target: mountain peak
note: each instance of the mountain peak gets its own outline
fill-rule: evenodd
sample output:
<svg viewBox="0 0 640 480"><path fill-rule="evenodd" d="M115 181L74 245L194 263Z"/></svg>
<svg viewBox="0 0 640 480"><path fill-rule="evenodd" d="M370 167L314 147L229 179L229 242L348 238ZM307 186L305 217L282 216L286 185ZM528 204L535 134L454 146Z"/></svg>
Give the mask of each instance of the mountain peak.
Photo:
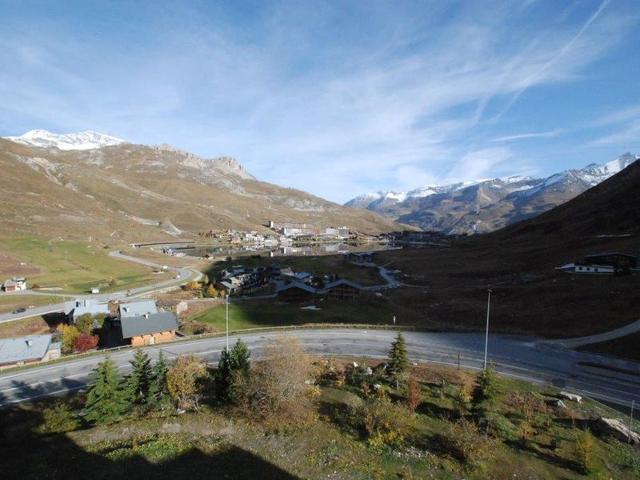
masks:
<svg viewBox="0 0 640 480"><path fill-rule="evenodd" d="M61 150L87 150L126 143L125 140L105 134L89 130L80 132L64 134L58 134L42 129L31 130L20 136L8 136L3 138L19 143L35 147L44 148L57 148Z"/></svg>

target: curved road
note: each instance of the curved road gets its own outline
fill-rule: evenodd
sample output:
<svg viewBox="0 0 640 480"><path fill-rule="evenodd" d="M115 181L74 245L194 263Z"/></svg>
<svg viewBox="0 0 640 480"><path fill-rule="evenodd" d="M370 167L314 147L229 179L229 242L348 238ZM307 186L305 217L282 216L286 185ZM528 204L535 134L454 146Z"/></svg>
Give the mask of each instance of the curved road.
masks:
<svg viewBox="0 0 640 480"><path fill-rule="evenodd" d="M617 372L601 368L612 363L612 359L585 352L577 352L517 337L493 335L490 339L489 349L490 359L503 374L539 383L547 383L591 397L627 406L631 400L640 400L640 363L616 361ZM122 373L127 373L135 349L126 349L68 361L7 372L0 375L0 406L81 389L86 386L90 371L107 356L114 360ZM327 356L348 356L385 358L396 333L395 331L332 328L239 334L230 337L232 343L239 337L248 344L254 358L258 358L265 343L277 335L292 335L298 337L310 353ZM484 334L468 334L404 332L410 358L413 362L433 362L456 365L460 353L462 366L477 369L482 367ZM225 344L224 337L187 340L145 348L154 358L162 350L168 358L187 353L199 355L210 363L217 362L219 354Z"/></svg>
<svg viewBox="0 0 640 480"><path fill-rule="evenodd" d="M57 296L71 298L92 298L101 301L118 300L122 301L146 294L153 293L166 288L183 284L189 281L199 279L202 274L196 270L186 267L168 267L168 270L176 273L179 278L172 278L158 283L132 289L96 295L75 295L67 293L49 292L43 293L49 296ZM10 313L4 313L0 314L0 324L21 319L53 313L62 312L64 309L64 303L56 303L28 309L24 312L16 314ZM162 265L146 260L123 254L118 251L113 251L108 254L115 258L141 264L153 268L161 269ZM36 292L27 291L7 294L3 295L30 295L41 294L41 292Z"/></svg>

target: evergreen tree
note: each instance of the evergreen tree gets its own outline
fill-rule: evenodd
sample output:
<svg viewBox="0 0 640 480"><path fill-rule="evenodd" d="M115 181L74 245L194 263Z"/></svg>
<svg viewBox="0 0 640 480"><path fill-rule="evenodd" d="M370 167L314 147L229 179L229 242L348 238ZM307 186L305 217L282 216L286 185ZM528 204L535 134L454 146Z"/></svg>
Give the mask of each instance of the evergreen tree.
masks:
<svg viewBox="0 0 640 480"><path fill-rule="evenodd" d="M400 331L392 345L389 355L389 372L397 387L399 386L400 382L404 382L408 375L409 367L409 363L405 341L401 332Z"/></svg>
<svg viewBox="0 0 640 480"><path fill-rule="evenodd" d="M238 339L236 343L230 351L225 348L221 353L215 379L216 383L216 390L218 398L222 400L228 400L233 379L237 374L247 377L249 373L250 363L250 352L245 343Z"/></svg>
<svg viewBox="0 0 640 480"><path fill-rule="evenodd" d="M493 409L498 394L497 377L493 366L489 364L486 369L479 373L476 381L476 385L472 394L472 412L477 422L482 426L486 421L486 417Z"/></svg>
<svg viewBox="0 0 640 480"><path fill-rule="evenodd" d="M157 406L168 398L167 378L168 365L161 350L157 361L153 367L151 382L149 386L148 397L148 404Z"/></svg>
<svg viewBox="0 0 640 480"><path fill-rule="evenodd" d="M131 373L125 377L122 386L122 390L123 398L130 409L136 406L143 405L148 402L149 390L153 375L150 358L147 353L141 350L137 350L131 363L133 369Z"/></svg>
<svg viewBox="0 0 640 480"><path fill-rule="evenodd" d="M236 343L231 350L230 355L231 369L237 371L241 372L248 375L250 367L250 352L246 344L242 340L238 339Z"/></svg>
<svg viewBox="0 0 640 480"><path fill-rule="evenodd" d="M123 412L124 407L122 395L119 389L119 377L116 365L108 358L95 368L90 376L90 382L86 397L85 408L85 418L89 421L96 424L101 423L109 423L117 420Z"/></svg>

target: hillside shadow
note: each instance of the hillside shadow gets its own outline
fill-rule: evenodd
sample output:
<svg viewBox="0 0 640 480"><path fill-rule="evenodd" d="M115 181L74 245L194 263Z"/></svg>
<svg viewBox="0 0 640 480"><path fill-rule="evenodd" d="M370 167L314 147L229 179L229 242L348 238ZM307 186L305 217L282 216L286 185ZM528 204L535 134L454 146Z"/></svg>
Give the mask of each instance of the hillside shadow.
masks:
<svg viewBox="0 0 640 480"><path fill-rule="evenodd" d="M147 456L153 458L164 446L153 443L153 439L138 443L136 448L130 448L132 444L125 442L114 442L91 446L92 451L88 451L77 444L70 435L62 433L48 434L37 433L43 419L39 409L52 403L50 399L37 402L38 408L15 406L5 409L0 416L0 451L2 478L27 480L34 479L87 479L100 480L130 478L161 479L197 479L201 478L294 480L298 478L252 453L234 445L216 446L214 453L206 453L194 447L175 455L166 454L170 461L152 462L132 451L144 451Z"/></svg>

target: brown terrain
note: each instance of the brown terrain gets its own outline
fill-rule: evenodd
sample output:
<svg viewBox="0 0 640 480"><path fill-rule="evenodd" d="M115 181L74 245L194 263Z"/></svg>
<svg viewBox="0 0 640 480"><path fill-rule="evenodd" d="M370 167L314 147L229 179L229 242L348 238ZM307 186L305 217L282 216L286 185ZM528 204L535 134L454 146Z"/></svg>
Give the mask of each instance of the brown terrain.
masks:
<svg viewBox="0 0 640 480"><path fill-rule="evenodd" d="M310 223L319 226L344 226L366 233L376 233L398 229L397 224L375 213L344 207L300 191L258 181L233 159L225 158L207 160L166 146L152 147L141 145L125 144L84 151L62 151L55 148L36 148L0 138L0 200L3 205L0 215L0 235L14 237L34 234L48 238L61 236L67 239L99 239L112 243L118 240L132 241L192 238L196 233L213 229L265 230L263 226L268 220Z"/></svg>
<svg viewBox="0 0 640 480"><path fill-rule="evenodd" d="M480 330L484 328L488 287L493 289L491 327L493 331L551 337L578 336L602 332L640 319L640 276L604 276L572 275L554 270L558 266L581 259L585 254L616 251L632 254L640 254L640 163L635 163L615 176L566 203L536 218L518 223L493 233L465 238L454 243L451 248L419 249L385 252L376 255L378 262L401 270L405 276L402 280L414 287L396 290L393 294L394 302L404 307L409 306L418 318L411 322L433 328L464 330Z"/></svg>

